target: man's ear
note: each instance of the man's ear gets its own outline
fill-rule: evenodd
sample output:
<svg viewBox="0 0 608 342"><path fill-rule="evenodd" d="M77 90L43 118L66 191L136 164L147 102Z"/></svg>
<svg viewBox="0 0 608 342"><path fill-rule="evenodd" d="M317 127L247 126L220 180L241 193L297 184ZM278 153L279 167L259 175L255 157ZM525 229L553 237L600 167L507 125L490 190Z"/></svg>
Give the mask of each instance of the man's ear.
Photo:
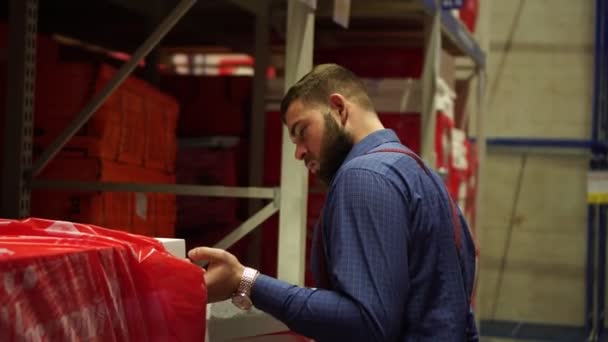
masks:
<svg viewBox="0 0 608 342"><path fill-rule="evenodd" d="M341 94L337 93L333 93L329 96L329 100L331 109L337 113L339 121L342 125L345 125L349 115L348 110L347 102L345 98Z"/></svg>

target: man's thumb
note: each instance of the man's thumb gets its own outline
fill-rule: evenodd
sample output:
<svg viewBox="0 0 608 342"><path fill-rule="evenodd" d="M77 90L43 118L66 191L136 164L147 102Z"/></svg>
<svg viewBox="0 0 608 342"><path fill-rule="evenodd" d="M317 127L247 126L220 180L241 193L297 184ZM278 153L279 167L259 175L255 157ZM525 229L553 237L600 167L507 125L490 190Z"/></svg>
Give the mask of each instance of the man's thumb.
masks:
<svg viewBox="0 0 608 342"><path fill-rule="evenodd" d="M224 254L227 253L223 250L214 248L204 247L198 247L193 249L188 252L188 256L191 260L196 261L206 260L211 262L223 260L225 259Z"/></svg>

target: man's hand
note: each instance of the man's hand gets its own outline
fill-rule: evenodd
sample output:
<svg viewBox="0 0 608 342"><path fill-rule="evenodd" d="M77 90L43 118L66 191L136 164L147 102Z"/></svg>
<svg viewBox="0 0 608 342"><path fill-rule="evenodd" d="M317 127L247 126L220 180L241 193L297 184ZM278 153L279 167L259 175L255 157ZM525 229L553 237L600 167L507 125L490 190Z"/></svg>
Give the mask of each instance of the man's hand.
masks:
<svg viewBox="0 0 608 342"><path fill-rule="evenodd" d="M224 300L231 298L238 288L242 276L244 271L244 267L235 256L225 250L205 247L199 247L193 249L188 252L188 257L195 262L204 260L209 261L207 272L205 272L205 280L208 294L208 302L211 303Z"/></svg>

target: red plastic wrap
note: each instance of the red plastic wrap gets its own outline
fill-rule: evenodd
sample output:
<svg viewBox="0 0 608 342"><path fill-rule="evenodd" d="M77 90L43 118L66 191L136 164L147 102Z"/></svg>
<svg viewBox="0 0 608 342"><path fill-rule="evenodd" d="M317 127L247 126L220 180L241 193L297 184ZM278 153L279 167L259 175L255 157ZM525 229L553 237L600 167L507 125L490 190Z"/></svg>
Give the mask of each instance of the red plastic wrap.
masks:
<svg viewBox="0 0 608 342"><path fill-rule="evenodd" d="M204 284L203 270L187 261L168 254L162 245L154 239L102 228L62 221L31 219L20 221L0 219L0 341L203 341L206 327L206 288Z"/></svg>

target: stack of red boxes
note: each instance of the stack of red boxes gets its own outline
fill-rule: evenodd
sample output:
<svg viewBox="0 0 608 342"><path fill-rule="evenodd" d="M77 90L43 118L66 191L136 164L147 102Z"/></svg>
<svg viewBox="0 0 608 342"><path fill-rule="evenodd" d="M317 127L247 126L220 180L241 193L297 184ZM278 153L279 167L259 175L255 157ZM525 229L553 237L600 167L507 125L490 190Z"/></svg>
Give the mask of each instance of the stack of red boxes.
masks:
<svg viewBox="0 0 608 342"><path fill-rule="evenodd" d="M82 181L128 182L137 183L175 183L174 170L176 143L175 132L178 113L178 106L175 100L140 80L130 77L116 90L66 146L63 151L39 177L46 179L74 179L80 175ZM175 196L170 194L134 193L74 193L69 198L71 211L49 212L46 208L50 193L43 191L33 191L32 196L32 215L91 223L107 227L122 229L143 235L172 237L175 223ZM35 118L36 134L35 145L40 148L47 147L92 96L104 86L116 71L107 65L71 64L58 64L47 73L39 74L38 88L40 93ZM91 200L91 215L80 208ZM53 86L61 78L69 89ZM118 216L113 208L120 208L122 214Z"/></svg>
<svg viewBox="0 0 608 342"><path fill-rule="evenodd" d="M130 76L106 101L39 175L39 179L145 183L175 183L174 168L176 150L175 132L179 108L175 100L145 82ZM133 232L144 235L170 237L174 236L175 214L175 196L166 194L115 192L89 192L33 190L31 204L31 216L88 223ZM46 52L37 54L37 74L34 123L34 157L38 156L67 126L87 103L116 73L115 69L104 64L59 62L58 45L49 37L39 36L39 48Z"/></svg>

